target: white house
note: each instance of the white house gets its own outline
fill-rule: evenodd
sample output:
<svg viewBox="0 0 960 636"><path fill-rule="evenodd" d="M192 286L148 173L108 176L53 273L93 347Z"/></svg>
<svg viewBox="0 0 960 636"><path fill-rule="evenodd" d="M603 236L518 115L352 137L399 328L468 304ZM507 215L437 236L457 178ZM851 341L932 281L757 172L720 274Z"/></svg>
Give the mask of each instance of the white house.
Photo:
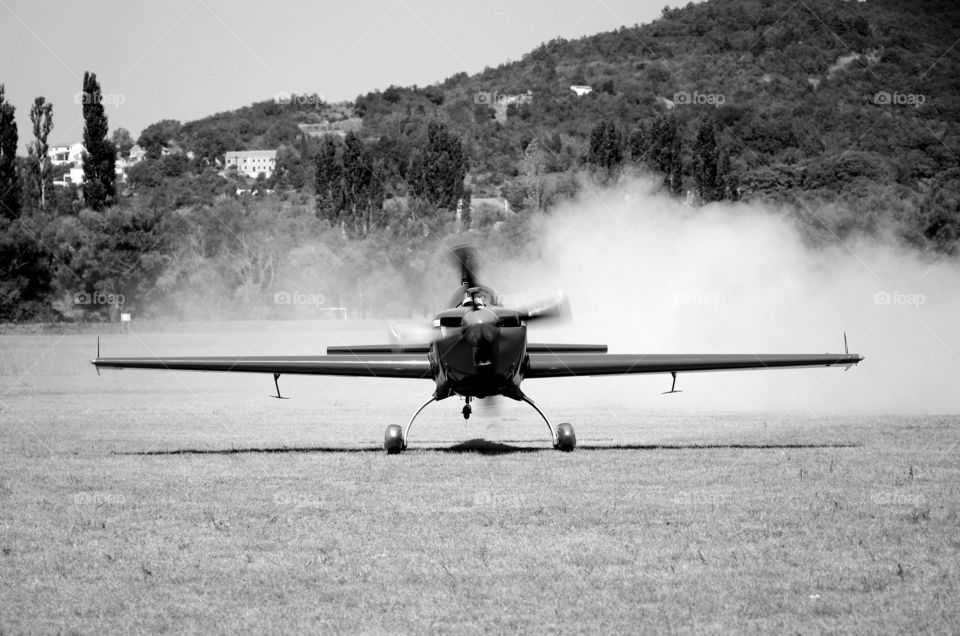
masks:
<svg viewBox="0 0 960 636"><path fill-rule="evenodd" d="M592 92L592 87L588 85L571 85L570 89L577 94L578 97L581 97Z"/></svg>
<svg viewBox="0 0 960 636"><path fill-rule="evenodd" d="M64 175L63 180L54 180L53 185L62 187L71 184L79 185L83 183L84 173L82 165L85 148L80 141L67 146L52 146L47 153L52 165L57 166L70 165L69 173ZM126 181L126 174L128 169L145 158L146 152L139 146L135 145L131 148L129 159L125 159L118 152L115 165L115 174L121 182Z"/></svg>
<svg viewBox="0 0 960 636"><path fill-rule="evenodd" d="M225 170L234 167L240 173L246 176L256 178L261 172L267 177L271 177L275 169L277 150L249 150L247 151L228 151L225 155Z"/></svg>
<svg viewBox="0 0 960 636"><path fill-rule="evenodd" d="M52 165L78 164L82 162L82 156L85 150L82 142L76 142L67 146L51 146L48 150L47 155L50 160Z"/></svg>
<svg viewBox="0 0 960 636"><path fill-rule="evenodd" d="M69 175L65 175L64 184L71 183L79 186L83 183L84 179L84 172L82 167L71 167L69 171Z"/></svg>

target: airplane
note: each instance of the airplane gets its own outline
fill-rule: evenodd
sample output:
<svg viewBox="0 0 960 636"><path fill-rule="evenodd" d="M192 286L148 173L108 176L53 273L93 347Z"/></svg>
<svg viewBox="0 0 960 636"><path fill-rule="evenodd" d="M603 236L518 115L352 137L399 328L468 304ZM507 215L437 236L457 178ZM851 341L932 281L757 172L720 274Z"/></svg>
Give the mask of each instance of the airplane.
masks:
<svg viewBox="0 0 960 636"><path fill-rule="evenodd" d="M423 403L403 427L392 423L385 431L384 448L389 455L406 451L412 424L429 404L459 395L465 402L461 412L465 420L470 418L473 400L501 396L529 404L547 424L554 448L568 453L576 448L576 436L571 423L554 424L520 387L525 379L584 376L667 373L673 378L669 393L676 393L677 374L706 371L811 367L852 367L865 358L849 352L844 334L844 354L610 354L605 344L559 344L527 342L527 325L532 322L563 320L571 311L565 297L526 308L511 309L501 305L497 293L477 280L475 249L461 244L450 251L460 264L461 282L444 309L435 315L427 341L404 343L402 337L389 345L327 346L326 355L215 357L100 357L99 339L97 357L91 362L99 370L103 368L155 369L263 373L273 375L277 398L281 399L278 380L282 374L361 376L384 378L433 379L436 387L430 399Z"/></svg>

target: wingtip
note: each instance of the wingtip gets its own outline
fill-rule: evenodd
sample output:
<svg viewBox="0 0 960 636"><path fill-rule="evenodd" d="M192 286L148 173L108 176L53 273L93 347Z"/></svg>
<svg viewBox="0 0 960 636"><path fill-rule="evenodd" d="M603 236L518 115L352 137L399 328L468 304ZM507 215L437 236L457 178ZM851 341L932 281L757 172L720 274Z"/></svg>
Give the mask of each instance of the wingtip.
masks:
<svg viewBox="0 0 960 636"><path fill-rule="evenodd" d="M849 371L852 367L857 365L865 359L865 357L858 354L846 354L850 357L850 361L843 365L845 371Z"/></svg>

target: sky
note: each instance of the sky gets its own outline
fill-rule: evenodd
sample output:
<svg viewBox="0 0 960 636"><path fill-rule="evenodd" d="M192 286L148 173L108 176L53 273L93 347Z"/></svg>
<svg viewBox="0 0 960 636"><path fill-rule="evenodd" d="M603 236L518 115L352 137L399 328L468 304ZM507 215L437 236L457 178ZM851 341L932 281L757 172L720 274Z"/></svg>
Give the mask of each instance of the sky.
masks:
<svg viewBox="0 0 960 636"><path fill-rule="evenodd" d="M281 92L316 93L328 101L351 100L363 93L393 85L429 85L462 71L472 74L522 56L543 42L558 37L572 39L635 24L648 23L659 17L665 0L538 1L490 0L468 2L435 0L374 0L354 3L300 0L166 0L159 2L124 0L60 1L0 0L0 83L5 84L7 100L15 106L22 154L32 135L28 112L35 97L42 95L54 105L54 127L49 140L52 145L64 145L82 139L81 106L76 100L85 70L98 74L111 131L123 126L136 138L144 127L163 119L191 120L268 99Z"/></svg>

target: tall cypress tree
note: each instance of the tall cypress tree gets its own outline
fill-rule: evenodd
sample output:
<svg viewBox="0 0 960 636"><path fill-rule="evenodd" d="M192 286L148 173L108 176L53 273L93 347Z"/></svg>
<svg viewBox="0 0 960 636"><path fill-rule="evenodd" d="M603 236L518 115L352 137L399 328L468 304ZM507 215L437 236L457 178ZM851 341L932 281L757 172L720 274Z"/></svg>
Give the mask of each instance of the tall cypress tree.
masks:
<svg viewBox="0 0 960 636"><path fill-rule="evenodd" d="M16 108L5 99L5 86L0 83L0 217L14 219L20 217L21 205L21 198L20 185L16 167L16 153L18 142L17 127L14 116Z"/></svg>
<svg viewBox="0 0 960 636"><path fill-rule="evenodd" d="M345 138L343 158L343 188L345 205L355 234L365 236L377 220L375 215L382 207L384 196L384 186L370 152L368 151L359 135L351 131Z"/></svg>
<svg viewBox="0 0 960 636"><path fill-rule="evenodd" d="M464 196L464 180L467 169L467 158L459 138L448 130L442 122L430 121L427 130L427 142L424 148L415 150L409 164L406 180L414 196L424 200L437 207L456 209L458 200Z"/></svg>
<svg viewBox="0 0 960 636"><path fill-rule="evenodd" d="M102 93L94 72L85 72L83 81L82 108L84 120L84 129L83 140L86 151L83 161L84 178L82 190L85 201L93 210L103 210L115 201L115 171L116 149L108 137L108 123L102 103Z"/></svg>
<svg viewBox="0 0 960 636"><path fill-rule="evenodd" d="M682 149L677 120L671 116L658 116L653 123L648 136L649 148L647 155L647 160L651 168L662 173L664 186L675 196L682 192Z"/></svg>
<svg viewBox="0 0 960 636"><path fill-rule="evenodd" d="M39 195L39 202L41 209L46 209L46 195L50 180L51 172L51 164L48 154L49 147L48 136L53 126L52 114L53 110L52 104L46 101L45 97L41 96L36 98L30 112L34 138L33 149L36 165L32 171L37 180L37 191Z"/></svg>
<svg viewBox="0 0 960 636"><path fill-rule="evenodd" d="M337 143L329 136L324 138L315 157L316 169L315 183L317 216L339 225L344 231L356 236L365 236L382 218L381 213L385 194L381 166L375 161L358 134L351 131L344 139L343 150L339 158Z"/></svg>
<svg viewBox="0 0 960 636"><path fill-rule="evenodd" d="M717 201L723 198L723 181L720 169L720 155L715 133L714 125L711 119L707 118L701 124L698 130L694 152L694 177L696 182L698 193L702 201L707 202Z"/></svg>
<svg viewBox="0 0 960 636"><path fill-rule="evenodd" d="M589 150L586 161L593 166L602 176L603 180L607 181L615 177L623 161L623 136L614 124L609 121L601 121L591 130Z"/></svg>
<svg viewBox="0 0 960 636"><path fill-rule="evenodd" d="M344 177L342 165L338 162L337 153L337 143L329 136L325 136L320 143L320 146L315 156L316 169L315 173L316 213L318 217L336 223L343 208L343 183Z"/></svg>

